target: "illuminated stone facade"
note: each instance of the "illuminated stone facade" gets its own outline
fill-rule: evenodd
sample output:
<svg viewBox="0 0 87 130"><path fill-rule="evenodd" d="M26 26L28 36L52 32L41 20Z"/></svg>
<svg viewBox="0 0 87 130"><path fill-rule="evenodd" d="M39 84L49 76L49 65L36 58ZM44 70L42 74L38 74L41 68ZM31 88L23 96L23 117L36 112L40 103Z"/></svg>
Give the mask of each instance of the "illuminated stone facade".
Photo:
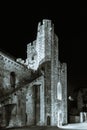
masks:
<svg viewBox="0 0 87 130"><path fill-rule="evenodd" d="M36 40L33 42L28 44L27 47L27 57L24 61L20 58L16 59L12 58L4 53L0 51L0 83L1 95L2 93L0 100L0 119L1 126L11 127L16 126L36 125L41 126L48 126L46 125L54 126L67 124L67 67L66 63L60 63L59 59L58 38L54 32L54 25L53 25L51 20L44 19L43 21L38 24Z"/></svg>

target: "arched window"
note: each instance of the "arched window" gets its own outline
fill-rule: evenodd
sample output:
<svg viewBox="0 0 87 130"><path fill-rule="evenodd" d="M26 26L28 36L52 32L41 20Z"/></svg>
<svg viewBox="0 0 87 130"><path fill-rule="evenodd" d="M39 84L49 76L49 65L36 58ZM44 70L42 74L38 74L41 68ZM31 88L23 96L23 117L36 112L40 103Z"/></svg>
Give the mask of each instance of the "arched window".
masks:
<svg viewBox="0 0 87 130"><path fill-rule="evenodd" d="M58 82L57 87L57 98L58 100L62 100L62 87L60 82Z"/></svg>
<svg viewBox="0 0 87 130"><path fill-rule="evenodd" d="M10 75L10 81L11 87L15 88L15 72L11 72Z"/></svg>

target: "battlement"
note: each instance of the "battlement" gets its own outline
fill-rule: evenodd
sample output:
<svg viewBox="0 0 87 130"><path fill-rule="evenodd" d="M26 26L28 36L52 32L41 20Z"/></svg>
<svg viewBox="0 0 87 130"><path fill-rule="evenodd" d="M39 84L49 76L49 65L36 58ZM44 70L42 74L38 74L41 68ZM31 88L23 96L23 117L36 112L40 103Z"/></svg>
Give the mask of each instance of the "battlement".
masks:
<svg viewBox="0 0 87 130"><path fill-rule="evenodd" d="M42 20L42 21L38 23L38 32L41 28L42 27L44 26L45 27L51 27L53 25L51 20L45 19Z"/></svg>
<svg viewBox="0 0 87 130"><path fill-rule="evenodd" d="M54 47L55 46L54 43L54 41L56 41L55 44L59 44L57 43L58 41L54 38L56 38L54 32L54 25L53 25L51 20L45 19L42 20L42 21L38 23L37 32L36 40L31 43L30 42L27 46L27 57L26 61L29 69L30 68L36 70L37 70L37 69L42 62L40 61L44 61L44 62L47 60L47 56L49 60L51 60L52 54L51 55L52 50L51 52L52 48L52 43Z"/></svg>
<svg viewBox="0 0 87 130"><path fill-rule="evenodd" d="M0 59L1 63L0 64L3 63L4 63L4 67L5 65L6 64L13 65L17 68L23 68L21 69L26 68L27 70L26 64L25 66L22 62L18 62L16 58L14 58L11 56L1 51L0 52Z"/></svg>
<svg viewBox="0 0 87 130"><path fill-rule="evenodd" d="M0 57L1 55L10 59L14 61L16 61L16 58L14 57L10 54L5 51L0 49Z"/></svg>

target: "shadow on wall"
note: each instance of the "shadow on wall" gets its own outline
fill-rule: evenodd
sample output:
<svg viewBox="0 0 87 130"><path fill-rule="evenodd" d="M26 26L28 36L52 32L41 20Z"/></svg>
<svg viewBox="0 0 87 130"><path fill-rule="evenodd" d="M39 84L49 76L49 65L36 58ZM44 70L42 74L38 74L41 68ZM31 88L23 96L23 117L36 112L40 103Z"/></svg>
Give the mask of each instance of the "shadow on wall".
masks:
<svg viewBox="0 0 87 130"><path fill-rule="evenodd" d="M3 112L1 115L1 119L2 123L1 121L1 127L5 127L4 126L6 127L7 125L8 127L11 119L12 119L13 115L16 116L15 109L14 109L16 105L17 104L10 104L3 106L2 110Z"/></svg>

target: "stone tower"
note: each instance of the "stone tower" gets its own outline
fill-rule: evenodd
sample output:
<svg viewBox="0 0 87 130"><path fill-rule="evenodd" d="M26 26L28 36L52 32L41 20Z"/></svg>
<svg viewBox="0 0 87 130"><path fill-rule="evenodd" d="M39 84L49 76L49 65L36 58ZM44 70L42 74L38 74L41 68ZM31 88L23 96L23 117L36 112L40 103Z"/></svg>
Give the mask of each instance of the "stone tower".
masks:
<svg viewBox="0 0 87 130"><path fill-rule="evenodd" d="M47 122L43 123L47 125L49 124L53 126L59 124L66 124L67 122L67 68L66 63L60 63L58 56L59 55L58 44L58 38L54 32L54 25L53 25L51 20L45 19L43 21L38 24L37 32L37 36L35 41L27 45L27 58L26 60L28 67L34 70L36 70L40 67L41 70L44 75L44 97L43 97L45 102L43 110L44 108L45 110L45 121Z"/></svg>
<svg viewBox="0 0 87 130"><path fill-rule="evenodd" d="M5 93L1 99L0 97L0 103L1 107L0 108L3 111L1 112L2 118L3 126L8 126L8 127L32 125L45 126L49 125L52 126L62 125L67 124L67 67L66 63L61 63L59 60L58 38L54 31L54 25L53 25L51 20L44 19L43 21L38 24L36 40L31 43L30 42L27 46L27 57L25 60L25 62L20 59L14 59L8 56L1 52L0 53L0 67L1 77L0 86L4 89Z"/></svg>
<svg viewBox="0 0 87 130"><path fill-rule="evenodd" d="M35 41L31 43L30 42L27 46L27 63L29 67L29 68L37 70L37 69L42 62L52 59L51 58L52 43L54 28L50 20L43 20L41 24L41 21L38 25L37 32L37 36Z"/></svg>

